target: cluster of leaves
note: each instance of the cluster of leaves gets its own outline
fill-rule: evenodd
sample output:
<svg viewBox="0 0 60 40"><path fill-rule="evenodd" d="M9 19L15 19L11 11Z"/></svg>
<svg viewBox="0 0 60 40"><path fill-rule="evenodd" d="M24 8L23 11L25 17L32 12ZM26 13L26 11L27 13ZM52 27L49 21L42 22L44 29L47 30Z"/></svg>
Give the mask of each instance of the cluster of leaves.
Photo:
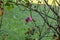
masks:
<svg viewBox="0 0 60 40"><path fill-rule="evenodd" d="M14 5L11 3L7 1L5 4L5 6L6 6L8 11L12 9L13 7L14 9Z"/></svg>
<svg viewBox="0 0 60 40"><path fill-rule="evenodd" d="M17 5L17 6L20 5L22 3L24 7L26 7L26 8L31 9L30 7L31 7L31 3L28 0L16 0L16 2L15 2L11 0L11 1L8 0L8 1L5 2L4 5L7 8L7 10L9 10L9 11L12 10L14 8L14 5ZM41 13L43 14L45 14L45 15L42 15L42 17L47 25L48 24L48 26L50 26L49 28L52 27L50 26L51 23L48 22L50 20L46 21L47 20L46 18L47 18L47 15L46 15L47 13L49 13L49 12L46 12L46 5L44 5L44 10L42 12L40 8L38 12L39 5L37 5L37 9L32 9L33 11L37 12L41 16ZM31 36L34 35L35 29L32 28L32 29L28 28L28 31L25 33L25 35L28 35L29 37L26 37L26 40L35 40L35 39L30 38ZM57 37L56 34L53 35L54 39ZM53 12L55 11L53 9L51 9ZM30 21L30 18L27 19ZM41 36L38 33L39 37ZM48 7L52 8L48 5ZM51 18L50 16L48 16L49 18ZM39 11L41 11L40 13ZM38 30L40 32L40 30ZM40 29L40 28L37 28ZM53 1L53 2L55 2ZM36 8L36 6L35 7ZM51 12L51 11L49 10ZM52 18L53 19L53 17ZM54 25L52 24L54 26ZM46 33L46 34L48 34ZM43 9L43 8L42 9ZM30 10L31 11L31 10ZM2 12L2 11L1 12ZM46 13L46 14L45 14ZM45 20L46 19L46 20ZM35 26L36 26L36 25ZM43 27L42 27L43 28ZM44 32L45 33L45 32Z"/></svg>
<svg viewBox="0 0 60 40"><path fill-rule="evenodd" d="M4 2L4 4L6 7L8 11L14 8L14 2L16 6L17 5L22 3L26 5L27 7L31 5L30 4L28 0L16 0L16 2L11 0L7 0L9 1Z"/></svg>

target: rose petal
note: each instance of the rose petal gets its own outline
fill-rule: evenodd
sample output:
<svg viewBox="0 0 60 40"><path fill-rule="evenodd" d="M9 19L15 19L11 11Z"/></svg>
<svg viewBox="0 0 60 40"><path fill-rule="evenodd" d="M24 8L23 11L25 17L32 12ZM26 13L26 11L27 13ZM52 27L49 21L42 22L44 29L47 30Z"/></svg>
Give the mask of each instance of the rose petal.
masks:
<svg viewBox="0 0 60 40"><path fill-rule="evenodd" d="M32 16L31 16L27 18L26 17L25 21L28 22L32 20Z"/></svg>

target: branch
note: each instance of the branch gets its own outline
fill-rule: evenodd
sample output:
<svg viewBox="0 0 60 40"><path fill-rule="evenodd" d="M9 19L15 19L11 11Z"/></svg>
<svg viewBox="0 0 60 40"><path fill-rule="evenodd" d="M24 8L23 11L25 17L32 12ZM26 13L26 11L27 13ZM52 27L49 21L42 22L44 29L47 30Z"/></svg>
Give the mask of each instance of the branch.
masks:
<svg viewBox="0 0 60 40"><path fill-rule="evenodd" d="M55 0L58 5L59 6L60 6L59 2L56 0Z"/></svg>
<svg viewBox="0 0 60 40"><path fill-rule="evenodd" d="M57 34L59 34L57 30L51 25L47 22L49 21L45 21L47 20L39 13L39 14L43 19L46 24L57 32Z"/></svg>
<svg viewBox="0 0 60 40"><path fill-rule="evenodd" d="M46 4L56 16L59 17L57 12L56 11L55 12L53 8L51 8L51 7L46 1L46 0L43 1L46 3Z"/></svg>

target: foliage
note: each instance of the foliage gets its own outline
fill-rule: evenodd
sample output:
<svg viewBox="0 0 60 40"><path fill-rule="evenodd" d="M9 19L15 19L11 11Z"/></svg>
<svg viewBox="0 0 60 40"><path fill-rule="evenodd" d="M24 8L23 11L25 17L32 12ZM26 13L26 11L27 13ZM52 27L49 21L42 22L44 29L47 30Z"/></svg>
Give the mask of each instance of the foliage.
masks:
<svg viewBox="0 0 60 40"><path fill-rule="evenodd" d="M54 5L54 6L49 5L46 1L47 0L44 0L45 4L33 4L31 3L27 0L8 0L4 1L0 1L0 6L1 10L5 10L1 12L0 13L1 14L2 14L0 17L0 40L55 40L53 39L58 40L60 39L60 31L59 33L60 29L59 30L60 26L60 14L59 16L60 10L59 12L60 8L60 5L58 1L54 1L52 2L57 2L58 4L58 6ZM27 21L27 25L26 23Z"/></svg>

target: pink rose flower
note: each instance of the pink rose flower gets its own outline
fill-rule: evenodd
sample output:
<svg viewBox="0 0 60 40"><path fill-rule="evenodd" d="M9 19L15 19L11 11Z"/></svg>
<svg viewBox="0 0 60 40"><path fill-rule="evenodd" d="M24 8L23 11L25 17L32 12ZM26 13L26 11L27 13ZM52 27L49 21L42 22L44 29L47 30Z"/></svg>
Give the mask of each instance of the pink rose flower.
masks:
<svg viewBox="0 0 60 40"><path fill-rule="evenodd" d="M27 23L31 21L32 21L32 16L29 17L25 19L26 23Z"/></svg>

